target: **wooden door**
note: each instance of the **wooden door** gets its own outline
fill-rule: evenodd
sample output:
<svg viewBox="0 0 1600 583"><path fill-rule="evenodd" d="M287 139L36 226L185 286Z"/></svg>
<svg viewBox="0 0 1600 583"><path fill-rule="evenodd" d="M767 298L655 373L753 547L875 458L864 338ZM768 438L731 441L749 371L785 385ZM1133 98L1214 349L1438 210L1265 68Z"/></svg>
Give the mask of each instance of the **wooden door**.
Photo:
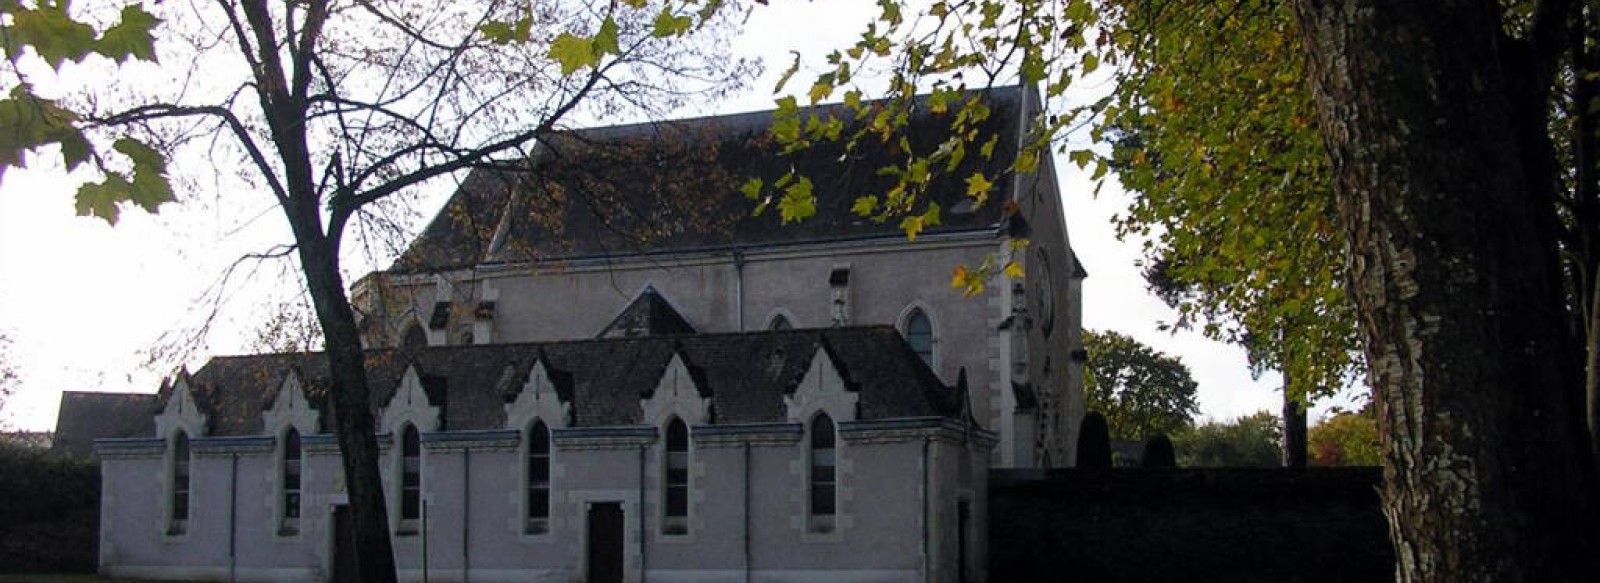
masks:
<svg viewBox="0 0 1600 583"><path fill-rule="evenodd" d="M622 583L624 572L624 516L620 503L593 503L588 508L588 574L587 583Z"/></svg>

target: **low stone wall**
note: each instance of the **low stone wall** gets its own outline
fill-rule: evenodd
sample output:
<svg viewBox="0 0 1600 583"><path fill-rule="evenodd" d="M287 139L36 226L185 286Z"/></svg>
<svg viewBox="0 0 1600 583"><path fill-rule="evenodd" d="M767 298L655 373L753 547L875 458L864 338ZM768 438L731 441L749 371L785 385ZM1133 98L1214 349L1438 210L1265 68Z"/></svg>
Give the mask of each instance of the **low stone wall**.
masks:
<svg viewBox="0 0 1600 583"><path fill-rule="evenodd" d="M1212 582L1324 582L1355 583L1389 581L1393 579L1393 557L1379 503L1380 472L1375 468L1314 468L1306 469L1226 469L998 470L991 472L989 541L990 582L1003 583L1036 581L1189 583Z"/></svg>

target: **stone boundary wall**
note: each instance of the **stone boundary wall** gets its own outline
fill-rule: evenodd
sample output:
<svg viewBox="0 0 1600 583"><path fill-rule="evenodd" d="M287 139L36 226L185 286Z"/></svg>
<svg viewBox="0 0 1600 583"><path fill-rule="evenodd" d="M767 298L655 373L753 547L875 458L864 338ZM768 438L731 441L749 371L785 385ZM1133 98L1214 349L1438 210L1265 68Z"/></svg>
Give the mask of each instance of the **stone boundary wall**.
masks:
<svg viewBox="0 0 1600 583"><path fill-rule="evenodd" d="M1034 581L1187 583L1294 582L1366 583L1393 580L1393 556L1379 504L1380 471L1376 468L1240 469L993 470L990 475L989 581L1009 583Z"/></svg>

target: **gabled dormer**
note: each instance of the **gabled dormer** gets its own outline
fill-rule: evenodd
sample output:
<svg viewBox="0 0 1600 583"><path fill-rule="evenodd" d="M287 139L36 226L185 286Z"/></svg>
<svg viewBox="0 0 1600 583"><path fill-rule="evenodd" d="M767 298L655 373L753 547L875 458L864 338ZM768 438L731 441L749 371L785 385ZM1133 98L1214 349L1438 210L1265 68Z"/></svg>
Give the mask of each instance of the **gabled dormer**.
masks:
<svg viewBox="0 0 1600 583"><path fill-rule="evenodd" d="M696 333L695 327L653 287L647 285L636 298L617 315L597 336L601 338L624 338Z"/></svg>
<svg viewBox="0 0 1600 583"><path fill-rule="evenodd" d="M408 423L421 432L432 432L438 430L440 423L440 409L431 402L415 362L408 364L398 387L387 404L383 405L381 417L381 433L391 433L398 430Z"/></svg>
<svg viewBox="0 0 1600 583"><path fill-rule="evenodd" d="M545 363L545 358L537 358L522 380L514 396L505 406L508 429L524 429L536 418L542 421L550 428L563 428L569 425L571 417L571 402L562 398ZM515 375L516 366L508 365L507 374Z"/></svg>
<svg viewBox="0 0 1600 583"><path fill-rule="evenodd" d="M191 438L204 435L207 426L208 418L201 410L193 389L193 380L186 368L180 370L166 391L167 397L163 409L155 418L158 438L168 439L180 429Z"/></svg>
<svg viewBox="0 0 1600 583"><path fill-rule="evenodd" d="M295 428L300 435L311 435L319 432L319 413L312 405L305 391L305 382L299 370L292 367L285 372L267 409L262 412L263 426L267 434L275 436L283 434L290 427Z"/></svg>
<svg viewBox="0 0 1600 583"><path fill-rule="evenodd" d="M659 425L669 418L675 416L691 426L711 423L711 396L692 375L681 350L675 350L652 391L641 398L642 420L646 425Z"/></svg>
<svg viewBox="0 0 1600 583"><path fill-rule="evenodd" d="M824 341L818 344L806 373L792 391L784 397L788 421L805 423L819 411L824 412L835 422L855 420L859 394L849 387L837 363Z"/></svg>

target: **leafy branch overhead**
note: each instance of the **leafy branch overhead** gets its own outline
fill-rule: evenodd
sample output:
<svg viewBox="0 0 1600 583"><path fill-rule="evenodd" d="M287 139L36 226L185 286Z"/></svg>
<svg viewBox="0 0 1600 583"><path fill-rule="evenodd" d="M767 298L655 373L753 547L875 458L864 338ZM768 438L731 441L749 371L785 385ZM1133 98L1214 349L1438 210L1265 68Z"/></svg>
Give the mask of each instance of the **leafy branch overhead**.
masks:
<svg viewBox="0 0 1600 583"><path fill-rule="evenodd" d="M36 156L52 146L69 172L89 164L104 179L79 186L76 205L78 214L99 217L115 225L121 203L133 204L151 213L174 198L163 156L146 142L129 136L116 140L108 152L85 134L89 126L79 114L35 93L33 84L20 78L0 102L0 180L8 169L27 166L29 153ZM0 49L15 71L23 59L37 59L56 71L69 62L81 63L96 56L118 62L133 60L156 62L153 31L161 21L138 4L124 6L116 22L99 31L69 14L67 1L42 1L31 7L19 2L0 2Z"/></svg>
<svg viewBox="0 0 1600 583"><path fill-rule="evenodd" d="M1198 326L1210 336L1246 346L1257 369L1278 368L1294 371L1294 393L1326 394L1342 386L1356 364L1353 313L1343 289L1342 247L1326 168L1287 3L1136 2L1071 0L948 0L914 8L904 1L880 0L878 13L854 44L829 54L827 67L792 96L780 97L773 137L792 151L824 142L843 142L848 150L893 143L898 162L881 170L895 182L886 192L852 193L856 214L880 221L897 219L912 239L938 217L926 194L931 177L955 171L965 157L993 158L996 137L971 131L990 111L966 89L1013 81L1041 89L1047 107L1031 121L1016 158L997 172L957 176L974 204L984 204L1000 181L1038 171L1042 160L1059 152L1102 185L1113 178L1140 196L1119 222L1120 233L1155 237L1146 253L1168 300L1180 310L1179 326ZM951 284L967 293L982 293L984 282L1016 264L1007 257L957 269ZM944 117L948 139L914 149L906 136L910 120L921 113ZM885 99L869 99L855 84L854 72L885 63L892 74ZM802 202L758 183L745 194L801 208ZM778 93L792 83L800 66L798 56L777 86ZM842 100L840 107L816 107L831 97Z"/></svg>
<svg viewBox="0 0 1600 583"><path fill-rule="evenodd" d="M319 333L332 384L328 389L355 528L355 552L363 580L379 583L396 580L360 333L341 265L346 234L393 230L390 216L410 192L476 170L508 175L527 171L535 147L560 155L557 143L574 115L656 117L687 102L741 88L757 66L727 53L733 3L666 0L597 4L576 0L436 2L428 0L371 0L341 4L326 0L189 0L130 5L108 26L85 24L105 15L72 13L65 2L0 0L0 40L12 66L0 75L13 88L0 107L0 171L58 152L64 165L88 177L77 194L77 211L112 222L129 206L153 211L174 198L172 173L186 178L209 167L211 181L181 181L188 185L236 179L241 188L220 187L215 195L226 200L254 196L278 208L293 235L293 250L317 324L293 327L297 341ZM128 74L91 79L69 63L104 58L94 65ZM32 75L44 86L63 85L63 97L37 95ZM158 37L164 62L153 61Z"/></svg>

